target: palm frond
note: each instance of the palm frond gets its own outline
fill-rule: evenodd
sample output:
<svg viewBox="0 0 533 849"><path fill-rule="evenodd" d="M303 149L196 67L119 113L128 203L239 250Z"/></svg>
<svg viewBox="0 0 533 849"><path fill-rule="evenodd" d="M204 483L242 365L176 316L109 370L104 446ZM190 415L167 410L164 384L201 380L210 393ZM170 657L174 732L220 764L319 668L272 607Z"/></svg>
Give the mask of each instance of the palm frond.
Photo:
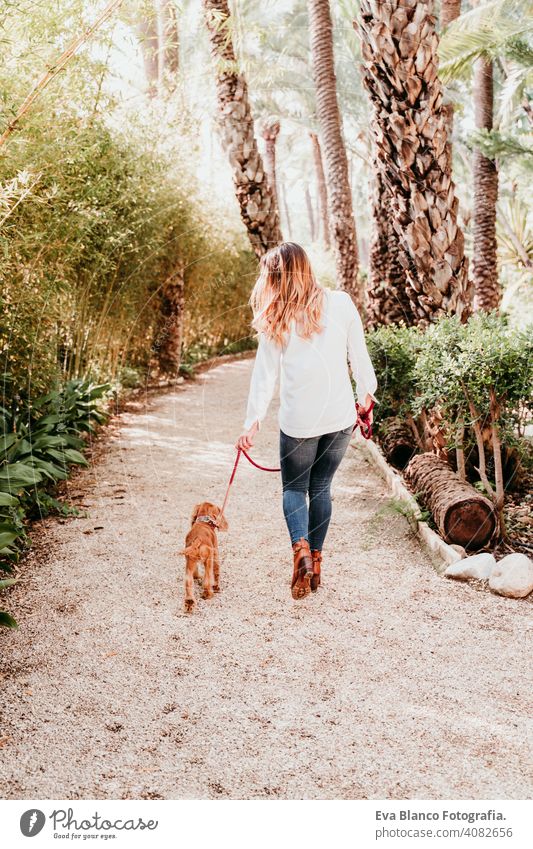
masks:
<svg viewBox="0 0 533 849"><path fill-rule="evenodd" d="M472 133L467 142L469 145L480 149L487 158L500 160L514 156L522 156L530 158L533 163L533 147L527 144L522 143L517 136L505 135L496 130L490 130L483 129Z"/></svg>

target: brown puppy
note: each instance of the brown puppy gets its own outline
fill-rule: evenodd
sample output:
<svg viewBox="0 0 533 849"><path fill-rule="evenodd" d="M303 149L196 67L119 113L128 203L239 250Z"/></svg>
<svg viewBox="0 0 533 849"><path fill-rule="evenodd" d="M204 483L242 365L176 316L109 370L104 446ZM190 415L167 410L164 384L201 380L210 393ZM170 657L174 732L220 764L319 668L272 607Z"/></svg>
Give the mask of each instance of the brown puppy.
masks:
<svg viewBox="0 0 533 849"><path fill-rule="evenodd" d="M191 519L191 528L186 537L186 548L181 552L186 557L185 580L185 610L190 613L195 606L194 587L194 579L199 577L198 566L201 561L204 565L203 588L203 598L211 598L214 592L219 592L219 574L220 566L217 537L216 533L217 529L225 532L228 528L227 521L217 506L208 502L203 502L195 505Z"/></svg>

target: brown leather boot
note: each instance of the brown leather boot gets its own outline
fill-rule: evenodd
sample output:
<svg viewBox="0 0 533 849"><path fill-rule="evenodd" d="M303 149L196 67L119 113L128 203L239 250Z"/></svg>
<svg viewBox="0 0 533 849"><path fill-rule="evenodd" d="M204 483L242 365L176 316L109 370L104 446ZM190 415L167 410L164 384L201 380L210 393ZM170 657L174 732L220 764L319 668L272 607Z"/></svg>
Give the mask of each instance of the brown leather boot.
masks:
<svg viewBox="0 0 533 849"><path fill-rule="evenodd" d="M312 592L316 592L321 582L321 574L322 552L318 550L312 550L313 575L311 579L310 586Z"/></svg>
<svg viewBox="0 0 533 849"><path fill-rule="evenodd" d="M302 538L293 544L294 560L294 565L292 581L292 597L295 599L301 599L310 593L310 585L313 574L313 563L308 541L304 538Z"/></svg>

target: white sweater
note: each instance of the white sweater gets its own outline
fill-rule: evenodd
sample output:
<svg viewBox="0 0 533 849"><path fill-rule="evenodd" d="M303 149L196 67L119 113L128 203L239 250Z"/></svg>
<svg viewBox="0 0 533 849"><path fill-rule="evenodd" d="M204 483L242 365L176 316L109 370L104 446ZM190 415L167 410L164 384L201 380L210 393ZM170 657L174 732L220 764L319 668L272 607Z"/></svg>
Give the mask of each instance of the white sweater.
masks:
<svg viewBox="0 0 533 849"><path fill-rule="evenodd" d="M362 403L368 393L373 399L377 385L376 376L366 346L361 318L350 296L345 292L325 289L324 310L322 318L323 330L306 340L297 335L293 324L283 346L278 346L263 333L259 333L259 341L251 381L244 430L248 430L256 420L261 425L273 396L277 379L280 374L280 392L279 425L282 431L289 436L300 438L311 437L333 432L353 426L356 420L355 401L348 368L348 359L356 383L357 399Z"/></svg>

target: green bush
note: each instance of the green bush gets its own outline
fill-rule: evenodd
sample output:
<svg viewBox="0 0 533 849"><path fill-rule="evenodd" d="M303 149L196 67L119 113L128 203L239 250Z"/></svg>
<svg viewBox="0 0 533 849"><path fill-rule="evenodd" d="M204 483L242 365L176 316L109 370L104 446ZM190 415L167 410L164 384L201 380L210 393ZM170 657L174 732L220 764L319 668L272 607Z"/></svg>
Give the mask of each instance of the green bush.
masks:
<svg viewBox="0 0 533 849"><path fill-rule="evenodd" d="M10 572L27 540L25 519L48 513L50 509L62 506L51 496L57 482L67 478L70 465L86 465L87 461L82 453L86 435L93 432L96 426L104 422L105 414L101 408L101 399L110 392L110 384L95 385L86 380L74 379L30 404L14 394L9 408L0 407L0 417L3 436L0 441L0 570ZM14 626L15 622L6 614L0 612L0 624ZM11 584L12 578L0 582L0 590Z"/></svg>
<svg viewBox="0 0 533 849"><path fill-rule="evenodd" d="M415 328L383 327L368 334L368 345L378 376L381 404L376 408L377 432L386 431L386 421L394 416L411 419L422 438L418 442L432 448L438 430L439 445L455 452L459 473L465 474L464 449L475 444L477 466L472 469L484 490L502 509L504 494L502 446L508 449L517 446L524 434L525 423L531 415L533 391L533 346L531 333L511 327L505 315L479 312L462 325L456 317L445 317L431 325L423 332Z"/></svg>

